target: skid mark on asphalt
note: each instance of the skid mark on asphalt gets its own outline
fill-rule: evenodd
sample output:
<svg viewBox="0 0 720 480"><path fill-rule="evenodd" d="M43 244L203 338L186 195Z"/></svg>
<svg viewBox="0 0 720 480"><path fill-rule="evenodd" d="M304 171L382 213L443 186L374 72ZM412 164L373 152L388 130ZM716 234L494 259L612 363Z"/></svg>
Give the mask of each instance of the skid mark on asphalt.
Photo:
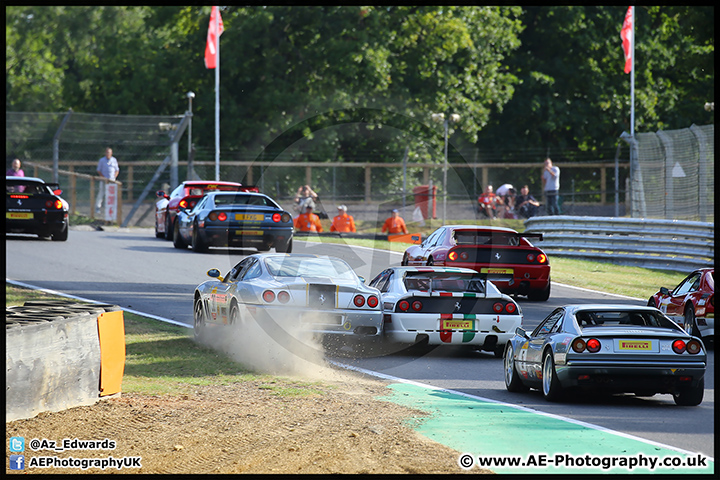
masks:
<svg viewBox="0 0 720 480"><path fill-rule="evenodd" d="M697 461L698 454L677 449L598 427L552 415L544 415L526 408L483 400L478 398L418 384L401 382L388 385L393 393L382 399L432 413L430 417L412 428L427 437L460 452L472 454L477 462L478 456L489 457L519 456L525 463L534 462L530 465L514 467L484 466L498 473L702 473L714 473L714 461L705 457L706 468L670 467L642 468L642 463L631 469L625 467L603 468L603 462L609 462L612 455L625 462L642 459L671 457L674 462ZM594 457L588 461L598 466L579 466L580 462L588 463L586 455ZM564 462L560 467L550 464L560 460ZM567 461L575 461L578 465L570 467ZM544 460L548 463L544 466L538 465Z"/></svg>

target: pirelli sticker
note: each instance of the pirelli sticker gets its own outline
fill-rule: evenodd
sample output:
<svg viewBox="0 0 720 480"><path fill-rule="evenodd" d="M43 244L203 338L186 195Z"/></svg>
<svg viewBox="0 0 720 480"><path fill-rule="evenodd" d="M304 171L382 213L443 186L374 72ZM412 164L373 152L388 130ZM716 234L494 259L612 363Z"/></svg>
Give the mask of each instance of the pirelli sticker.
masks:
<svg viewBox="0 0 720 480"><path fill-rule="evenodd" d="M657 342L652 340L632 340L616 339L616 351L625 352L657 352Z"/></svg>

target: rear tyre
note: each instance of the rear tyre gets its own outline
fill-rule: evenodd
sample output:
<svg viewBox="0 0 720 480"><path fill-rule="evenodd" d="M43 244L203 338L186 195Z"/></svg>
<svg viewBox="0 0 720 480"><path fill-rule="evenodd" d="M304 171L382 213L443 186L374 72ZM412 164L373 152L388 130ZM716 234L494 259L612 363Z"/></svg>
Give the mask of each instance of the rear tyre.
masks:
<svg viewBox="0 0 720 480"><path fill-rule="evenodd" d="M702 401L704 393L704 377L695 388L684 388L673 394L673 398L676 404L680 406L698 406Z"/></svg>
<svg viewBox="0 0 720 480"><path fill-rule="evenodd" d="M556 372L552 352L549 350L544 354L542 368L542 392L546 400L551 401L559 401L562 397L562 390Z"/></svg>
<svg viewBox="0 0 720 480"><path fill-rule="evenodd" d="M193 328L194 332L194 338L199 341L203 339L205 334L206 325L205 324L205 315L204 310L201 299L197 298L194 304L194 324Z"/></svg>
<svg viewBox="0 0 720 480"><path fill-rule="evenodd" d="M429 257L426 263L427 266L433 266L434 264L434 259L431 257Z"/></svg>
<svg viewBox="0 0 720 480"><path fill-rule="evenodd" d="M286 242L282 242L275 247L276 252L281 253L291 253L292 251L292 246L293 240L291 239Z"/></svg>
<svg viewBox="0 0 720 480"><path fill-rule="evenodd" d="M179 232L179 226L178 222L174 222L174 230L172 239L174 247L178 249L185 249L187 248L187 244L182 238L182 237Z"/></svg>
<svg viewBox="0 0 720 480"><path fill-rule="evenodd" d="M199 227L197 223L195 223L193 228L192 241L192 251L199 253L204 253L208 251L208 246L203 240L201 236L198 232Z"/></svg>
<svg viewBox="0 0 720 480"><path fill-rule="evenodd" d="M408 254L406 253L405 253L401 262L401 265L404 266L408 266L409 262L408 258Z"/></svg>
<svg viewBox="0 0 720 480"><path fill-rule="evenodd" d="M174 238L174 228L175 226L170 217L169 212L166 213L165 228L165 238L171 242Z"/></svg>
<svg viewBox="0 0 720 480"><path fill-rule="evenodd" d="M529 300L534 301L545 301L549 300L551 285L549 280L546 288L537 290L533 290L529 291L527 296Z"/></svg>
<svg viewBox="0 0 720 480"><path fill-rule="evenodd" d="M653 297L650 297L647 303L647 306L653 307L657 308L657 306Z"/></svg>
<svg viewBox="0 0 720 480"><path fill-rule="evenodd" d="M53 241L65 241L68 239L69 227L69 223L70 222L66 223L64 229L59 232L52 234L51 238L52 238Z"/></svg>
<svg viewBox="0 0 720 480"><path fill-rule="evenodd" d="M685 309L684 318L684 327L685 331L692 335L698 337L702 337L700 332L695 318L694 309L692 304L688 304Z"/></svg>
<svg viewBox="0 0 720 480"><path fill-rule="evenodd" d="M517 393L527 391L528 387L524 385L520 379L514 364L514 350L512 346L512 343L508 342L504 355L504 372L506 388L508 391Z"/></svg>

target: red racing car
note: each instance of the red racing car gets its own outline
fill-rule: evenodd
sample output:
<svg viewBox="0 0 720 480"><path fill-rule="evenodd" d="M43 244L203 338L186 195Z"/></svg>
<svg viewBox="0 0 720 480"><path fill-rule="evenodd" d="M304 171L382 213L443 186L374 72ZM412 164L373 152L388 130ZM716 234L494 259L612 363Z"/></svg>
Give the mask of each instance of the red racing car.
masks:
<svg viewBox="0 0 720 480"><path fill-rule="evenodd" d="M229 191L260 192L256 186L245 186L240 183L235 182L217 181L184 181L169 194L161 190L156 194L159 199L156 203L155 222L155 235L158 239L163 237L169 240L173 240L174 224L177 214L179 205L190 210L196 203L206 192L219 191Z"/></svg>
<svg viewBox="0 0 720 480"><path fill-rule="evenodd" d="M527 238L542 238L542 234L523 234L509 228L467 225L454 225L440 227L427 237L423 244L410 246L404 253L402 265L416 266L427 265L470 268L485 276L489 280L503 293L525 295L531 300L546 301L550 294L550 267L548 259L544 252L530 243Z"/></svg>
<svg viewBox="0 0 720 480"><path fill-rule="evenodd" d="M698 269L692 272L677 286L671 291L664 286L648 300L648 305L659 309L668 316L684 327L686 331L692 335L704 338L714 337L714 267Z"/></svg>

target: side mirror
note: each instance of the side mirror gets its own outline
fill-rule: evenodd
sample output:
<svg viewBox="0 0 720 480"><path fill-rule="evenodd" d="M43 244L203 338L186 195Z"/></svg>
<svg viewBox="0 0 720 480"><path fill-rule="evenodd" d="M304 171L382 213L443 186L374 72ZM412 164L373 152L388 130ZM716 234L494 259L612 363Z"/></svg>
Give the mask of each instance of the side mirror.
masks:
<svg viewBox="0 0 720 480"><path fill-rule="evenodd" d="M156 196L159 198L169 198L165 193L163 190L159 190L156 192Z"/></svg>
<svg viewBox="0 0 720 480"><path fill-rule="evenodd" d="M669 295L670 293L668 289L669 288L663 287L660 288L660 293L663 295Z"/></svg>
<svg viewBox="0 0 720 480"><path fill-rule="evenodd" d="M364 284L366 280L363 276L358 275L359 280L360 278L361 283L363 283Z"/></svg>
<svg viewBox="0 0 720 480"><path fill-rule="evenodd" d="M515 334L524 338L529 339L529 337L526 331L521 327L516 327Z"/></svg>
<svg viewBox="0 0 720 480"><path fill-rule="evenodd" d="M216 278L221 281L223 281L223 279L219 270L215 268L214 268L207 271L207 274L209 277Z"/></svg>

